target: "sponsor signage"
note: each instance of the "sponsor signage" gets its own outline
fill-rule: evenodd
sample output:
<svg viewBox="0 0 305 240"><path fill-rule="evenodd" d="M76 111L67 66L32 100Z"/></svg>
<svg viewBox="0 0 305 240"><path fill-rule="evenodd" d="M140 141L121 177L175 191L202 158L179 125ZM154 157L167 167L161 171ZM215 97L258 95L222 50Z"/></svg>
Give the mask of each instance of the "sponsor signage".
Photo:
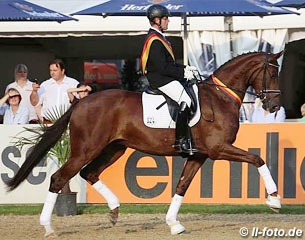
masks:
<svg viewBox="0 0 305 240"><path fill-rule="evenodd" d="M86 84L95 83L103 84L107 83L118 84L120 83L119 73L115 64L111 63L97 63L85 62L84 65L84 80Z"/></svg>
<svg viewBox="0 0 305 240"><path fill-rule="evenodd" d="M245 124L241 125L236 141L234 145L260 156L266 161L278 186L283 204L304 204L305 184L305 153L303 135L298 133L305 132L305 124L299 123L259 124ZM119 198L121 203L170 203L172 196L175 192L175 188L180 176L186 159L179 157L169 157L149 155L129 148L124 155L114 164L108 168L101 174L100 179L106 183ZM246 163L242 163L219 160L213 161L208 159L198 171L185 196L184 203L243 204L264 204L266 196L264 185L255 167ZM24 160L29 149L20 152L13 144L13 137L23 131L23 126L0 125L1 136L0 149L1 156L0 165L0 204L11 203L42 203L47 193L51 174L57 169L56 161L50 159L43 161L33 170L25 181L15 191L7 193L4 182L13 177L16 173ZM78 192L78 202L97 203L105 203L105 201L92 187L77 176L73 180L71 186L73 191Z"/></svg>
<svg viewBox="0 0 305 240"><path fill-rule="evenodd" d="M10 204L33 203L43 203L44 201L49 187L51 175L58 169L57 163L57 159L51 158L45 159L38 164L32 171L24 182L12 192L8 192L4 182L13 178L24 161L26 156L30 150L29 148L25 148L21 151L15 146L14 141L16 141L14 137L21 134L25 137L30 137L31 134L24 132L24 126L18 125L0 125L1 138L0 147L1 158L0 159L0 204ZM85 182L78 175L71 180L71 190L77 192L77 202L85 202ZM35 127L35 125L26 125L26 127Z"/></svg>
<svg viewBox="0 0 305 240"><path fill-rule="evenodd" d="M305 182L305 161L304 137L297 133L305 131L305 124L297 123L282 123L280 124L242 124L234 145L261 156L267 163L274 177L284 204L304 204ZM176 185L180 177L185 159L178 157L168 157L148 155L132 149L128 149L125 154L99 177L116 193L122 203L170 203L172 195L174 194ZM264 185L255 167L246 163L231 162L221 160L213 161L209 159L203 165L194 178L184 198L184 203L243 204L264 204L266 196ZM103 203L104 199L99 195L88 184L87 189L87 203Z"/></svg>

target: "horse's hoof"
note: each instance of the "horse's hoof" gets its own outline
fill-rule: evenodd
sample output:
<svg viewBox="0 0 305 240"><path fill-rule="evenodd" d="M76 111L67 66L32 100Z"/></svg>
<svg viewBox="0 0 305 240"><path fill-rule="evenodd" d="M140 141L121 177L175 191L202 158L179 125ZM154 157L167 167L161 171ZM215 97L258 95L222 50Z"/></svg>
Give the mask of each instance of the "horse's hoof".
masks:
<svg viewBox="0 0 305 240"><path fill-rule="evenodd" d="M44 237L47 238L56 238L57 236L57 234L53 231L54 232L45 233Z"/></svg>
<svg viewBox="0 0 305 240"><path fill-rule="evenodd" d="M274 212L279 213L279 209L281 208L280 197L279 195L275 196L268 195L268 197L266 201L266 203Z"/></svg>
<svg viewBox="0 0 305 240"><path fill-rule="evenodd" d="M171 234L172 235L177 235L183 233L185 230L184 226L182 224L181 225L179 221L177 221L172 224L168 226L170 226Z"/></svg>
<svg viewBox="0 0 305 240"><path fill-rule="evenodd" d="M269 208L274 212L278 214L280 209L279 208L275 208L271 207Z"/></svg>
<svg viewBox="0 0 305 240"><path fill-rule="evenodd" d="M119 213L119 209L118 207L114 209L109 212L109 218L110 222L114 225L113 226L116 224L118 217Z"/></svg>

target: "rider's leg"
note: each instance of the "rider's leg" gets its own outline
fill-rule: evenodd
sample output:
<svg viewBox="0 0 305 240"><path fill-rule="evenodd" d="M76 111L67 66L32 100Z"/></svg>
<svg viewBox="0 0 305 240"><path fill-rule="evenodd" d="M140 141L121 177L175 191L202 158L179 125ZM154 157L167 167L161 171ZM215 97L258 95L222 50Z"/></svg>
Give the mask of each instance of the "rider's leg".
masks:
<svg viewBox="0 0 305 240"><path fill-rule="evenodd" d="M191 134L190 129L188 125L189 121L189 115L190 109L184 101L180 105L178 114L176 122L176 134L175 149L179 152L181 152L186 153L191 155L199 150L195 149L197 148L192 147Z"/></svg>
<svg viewBox="0 0 305 240"><path fill-rule="evenodd" d="M180 105L176 123L176 141L174 146L177 151L185 153L190 154L190 155L198 151L195 147L192 147L191 134L188 123L189 123L189 116L190 110L191 100L184 88L178 81L173 81L159 88L159 90L175 101Z"/></svg>
<svg viewBox="0 0 305 240"><path fill-rule="evenodd" d="M190 107L191 105L191 99L188 95L184 88L180 82L176 80L175 80L171 82L158 88L158 89L169 97L180 105L182 102L186 102L187 106Z"/></svg>

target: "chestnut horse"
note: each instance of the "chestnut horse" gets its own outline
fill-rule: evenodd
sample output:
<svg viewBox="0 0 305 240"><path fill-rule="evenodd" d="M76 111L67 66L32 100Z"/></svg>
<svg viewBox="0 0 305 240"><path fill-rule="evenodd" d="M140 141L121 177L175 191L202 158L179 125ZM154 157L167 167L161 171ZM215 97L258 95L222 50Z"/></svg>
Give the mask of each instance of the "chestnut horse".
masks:
<svg viewBox="0 0 305 240"><path fill-rule="evenodd" d="M172 146L175 141L175 130L150 128L144 125L142 116L141 93L112 89L93 94L72 105L66 113L53 125L47 128L43 134L42 139L35 145L18 172L10 181L6 183L10 190L15 189L29 174L58 140L69 124L70 133L71 155L65 164L52 175L49 189L40 218L40 222L45 228L45 236L55 235L54 231L51 226L51 216L58 193L69 180L78 173L100 193L106 200L110 209L110 220L114 225L117 221L119 210L119 201L113 193L99 178L100 174L122 156L127 148L133 148L148 154L170 156L178 155ZM265 162L258 156L233 146L239 127L239 112L242 100L249 86L253 87L257 97L261 98L264 108L271 112L278 111L280 104L279 96L278 65L277 60L283 53L272 54L260 52L254 52L237 56L220 67L208 79L198 82L198 87L201 116L199 122L191 128L194 143L200 152L188 157L165 219L170 228L171 235L182 233L185 229L181 223L176 219L184 196L195 174L207 158L250 163L258 168L258 171L263 178L268 196L266 203L270 208L277 210L281 207L276 185Z"/></svg>

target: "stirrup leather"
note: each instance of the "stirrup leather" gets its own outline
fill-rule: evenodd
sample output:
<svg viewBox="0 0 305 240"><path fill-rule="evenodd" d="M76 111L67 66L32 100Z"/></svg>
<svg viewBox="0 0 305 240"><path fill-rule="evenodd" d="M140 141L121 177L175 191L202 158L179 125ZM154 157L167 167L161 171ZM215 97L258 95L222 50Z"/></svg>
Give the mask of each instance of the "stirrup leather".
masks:
<svg viewBox="0 0 305 240"><path fill-rule="evenodd" d="M174 145L173 146L177 152L182 153L186 153L190 155L194 155L192 154L199 152L197 151L199 150L192 146L192 144L191 139L187 139L184 138L176 140Z"/></svg>

